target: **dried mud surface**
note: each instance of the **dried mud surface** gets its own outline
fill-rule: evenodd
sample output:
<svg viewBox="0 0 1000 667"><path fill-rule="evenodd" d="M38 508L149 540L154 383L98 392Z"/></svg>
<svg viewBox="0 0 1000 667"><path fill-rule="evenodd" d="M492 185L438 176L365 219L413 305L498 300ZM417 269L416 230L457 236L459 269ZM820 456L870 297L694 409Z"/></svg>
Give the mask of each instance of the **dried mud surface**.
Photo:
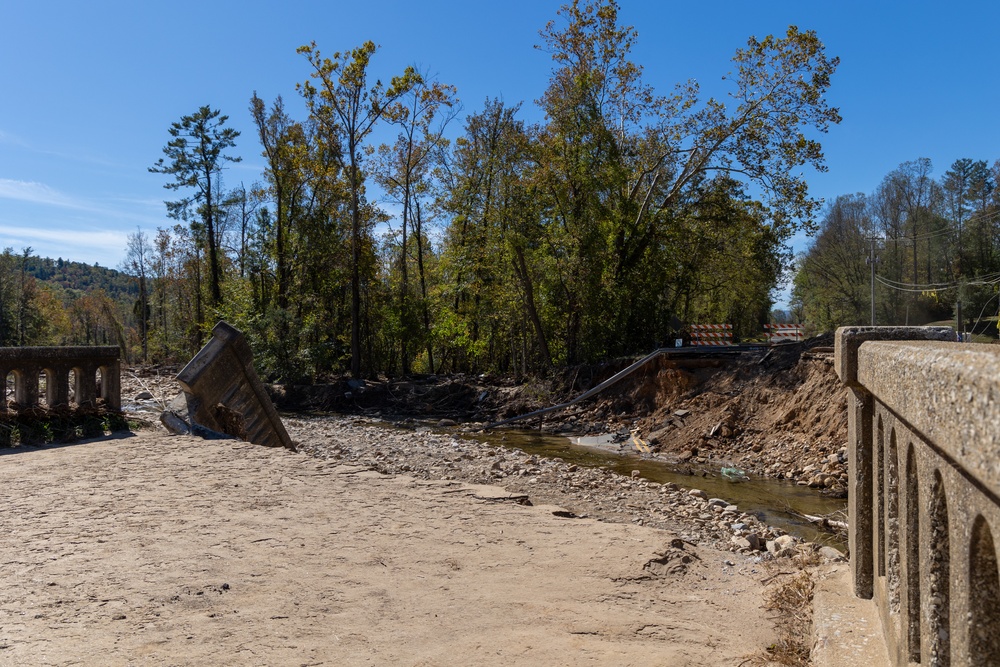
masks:
<svg viewBox="0 0 1000 667"><path fill-rule="evenodd" d="M758 560L689 542L674 530L570 517L562 507L516 503L518 494L498 487L406 474L384 474L319 451L307 454L231 441L209 441L147 431L130 437L47 447L23 447L0 452L4 481L0 494L0 660L2 665L366 665L565 665L735 665L774 642L774 627L761 608L766 574ZM329 447L379 447L378 432L329 424L329 434L306 422L292 424L301 439L309 432Z"/></svg>
<svg viewBox="0 0 1000 667"><path fill-rule="evenodd" d="M156 427L159 412L176 393L175 368L130 368L123 370L123 402L132 422L146 420L155 427L128 437L55 446L0 449L0 503L0 665L251 664L499 664L741 664L773 643L777 632L762 605L774 571L837 554L782 534L727 502L688 488L663 485L468 439L457 432L570 399L629 364L624 360L519 384L486 377L417 378L404 381L338 381L322 386L273 388L279 408L350 412L354 416L300 413L284 417L299 451L273 450L235 441L206 441L167 435ZM659 360L606 393L544 422L547 431L567 433L634 433L652 446L652 456L703 467L730 465L837 493L843 480L846 409L826 341L821 340L724 362ZM413 418L407 429L385 428L387 416ZM440 419L450 433L426 427Z"/></svg>

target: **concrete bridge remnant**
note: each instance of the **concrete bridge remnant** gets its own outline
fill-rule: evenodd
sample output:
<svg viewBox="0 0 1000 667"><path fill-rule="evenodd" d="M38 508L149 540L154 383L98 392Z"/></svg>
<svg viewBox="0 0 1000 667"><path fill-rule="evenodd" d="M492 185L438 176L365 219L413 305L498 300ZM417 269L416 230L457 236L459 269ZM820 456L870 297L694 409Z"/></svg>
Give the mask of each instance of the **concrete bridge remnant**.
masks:
<svg viewBox="0 0 1000 667"><path fill-rule="evenodd" d="M14 378L14 402L19 410L42 407L42 398L46 408L70 407L72 403L79 407L96 407L99 397L107 410L117 411L121 410L120 373L120 349L116 346L66 346L38 347L0 347L0 376L4 381L6 392L6 380L12 373ZM0 413L6 413L8 409L6 394L0 402ZM44 375L44 394L40 380Z"/></svg>
<svg viewBox="0 0 1000 667"><path fill-rule="evenodd" d="M949 327L846 327L836 332L836 370L849 390L849 494L851 570L854 595L876 602L889 655L894 664L963 665L1000 664L1000 577L996 540L1000 521L1000 346L956 343Z"/></svg>
<svg viewBox="0 0 1000 667"><path fill-rule="evenodd" d="M252 352L242 332L221 320L213 329L213 336L180 372L176 377L183 391L162 415L161 420L168 429L174 432L189 433L211 437L230 436L260 445L295 448L253 366Z"/></svg>

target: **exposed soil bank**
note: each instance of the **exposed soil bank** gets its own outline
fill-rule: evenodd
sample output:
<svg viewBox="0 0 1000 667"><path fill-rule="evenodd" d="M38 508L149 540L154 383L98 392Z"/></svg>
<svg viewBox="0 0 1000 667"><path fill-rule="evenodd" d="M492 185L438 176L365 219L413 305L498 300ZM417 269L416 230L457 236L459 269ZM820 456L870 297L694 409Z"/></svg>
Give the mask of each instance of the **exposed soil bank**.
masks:
<svg viewBox="0 0 1000 667"><path fill-rule="evenodd" d="M546 432L578 435L620 432L624 448L632 450L628 435L633 432L650 445L653 454L670 461L703 466L732 466L764 476L790 480L844 497L846 477L846 393L833 371L832 336L789 345L742 355L736 359L656 359L630 377L588 401L525 426L543 428ZM280 410L352 413L369 416L451 420L473 430L493 421L527 413L571 399L625 368L632 360L621 360L594 367L566 369L546 380L533 380L520 384L487 377L452 376L383 381L342 380L331 384L275 388L274 399Z"/></svg>

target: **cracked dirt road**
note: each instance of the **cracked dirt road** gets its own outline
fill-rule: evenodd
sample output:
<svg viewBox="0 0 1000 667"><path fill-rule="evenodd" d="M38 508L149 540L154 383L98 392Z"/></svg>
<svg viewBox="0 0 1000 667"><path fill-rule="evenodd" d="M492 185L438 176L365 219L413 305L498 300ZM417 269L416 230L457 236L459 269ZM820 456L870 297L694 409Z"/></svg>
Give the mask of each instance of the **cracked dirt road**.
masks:
<svg viewBox="0 0 1000 667"><path fill-rule="evenodd" d="M669 547L673 534L651 528L556 516L553 508L505 503L501 489L382 475L359 468L328 463L297 453L236 442L144 433L128 437L55 447L0 450L0 665L734 665L773 640L773 628L761 609L762 573L736 555L700 547Z"/></svg>

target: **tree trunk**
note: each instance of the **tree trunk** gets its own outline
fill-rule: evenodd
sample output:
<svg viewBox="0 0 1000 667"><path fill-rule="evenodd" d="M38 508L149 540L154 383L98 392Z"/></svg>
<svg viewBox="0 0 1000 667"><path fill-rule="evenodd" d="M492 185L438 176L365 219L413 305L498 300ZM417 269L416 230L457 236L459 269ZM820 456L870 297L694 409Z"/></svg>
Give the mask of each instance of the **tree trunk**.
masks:
<svg viewBox="0 0 1000 667"><path fill-rule="evenodd" d="M523 248L515 245L515 269L525 294L525 306L535 332L537 342L544 367L549 368L552 363L551 356L542 325L534 300L533 288L524 257Z"/></svg>
<svg viewBox="0 0 1000 667"><path fill-rule="evenodd" d="M422 224L420 205L419 200L416 203L416 228L415 228L417 248L417 257L418 269L421 291L422 311L428 360L429 372L434 374L434 360L431 333L429 309L427 299L427 293L425 273L423 261Z"/></svg>
<svg viewBox="0 0 1000 667"><path fill-rule="evenodd" d="M351 282L351 372L353 378L360 379L362 371L361 356L361 306L360 283L360 259L361 255L360 242L360 219L356 146L352 138L349 146L351 167L351 249L352 253Z"/></svg>

